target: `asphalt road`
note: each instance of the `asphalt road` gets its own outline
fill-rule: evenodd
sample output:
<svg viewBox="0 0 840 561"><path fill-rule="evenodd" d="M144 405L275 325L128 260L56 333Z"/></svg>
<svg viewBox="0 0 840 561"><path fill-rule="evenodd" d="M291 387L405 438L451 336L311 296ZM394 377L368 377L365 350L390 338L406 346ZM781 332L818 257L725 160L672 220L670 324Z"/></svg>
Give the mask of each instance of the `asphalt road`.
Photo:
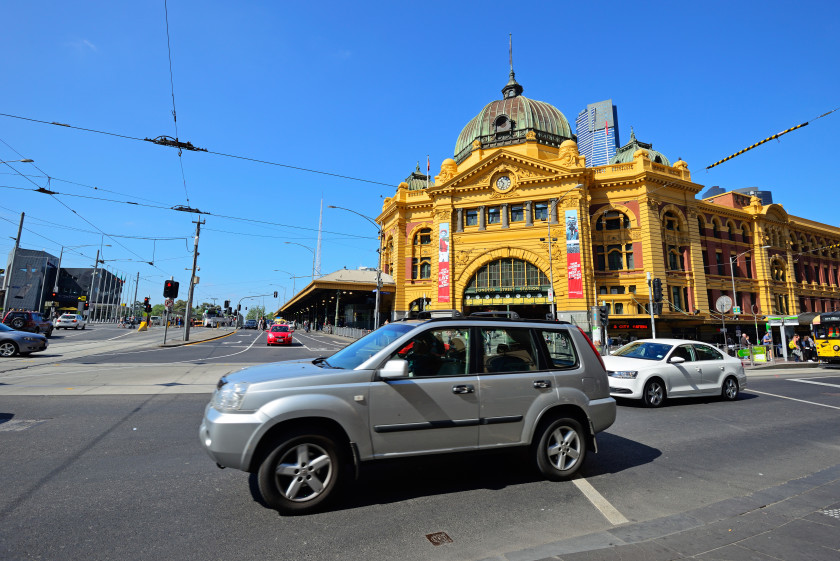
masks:
<svg viewBox="0 0 840 561"><path fill-rule="evenodd" d="M704 399L676 401L657 411L621 403L616 424L598 438L600 453L589 455L578 480L554 483L537 478L519 453L436 457L370 466L332 511L301 517L282 517L262 505L253 491L253 478L244 472L218 469L200 448L197 434L200 418L218 375L258 362L325 355L345 343L335 337L296 333L300 346L267 349L263 333L248 331L196 345L173 348L152 347L158 334L146 334L146 343L113 327L96 328L53 341L47 354L0 362L0 497L0 559L386 559L417 560L541 559L551 555L551 542L617 527L624 523L652 520L773 487L838 465L840 455L840 372L819 370L779 371L750 379L748 388L735 403ZM441 533L452 540L436 546L428 536Z"/></svg>

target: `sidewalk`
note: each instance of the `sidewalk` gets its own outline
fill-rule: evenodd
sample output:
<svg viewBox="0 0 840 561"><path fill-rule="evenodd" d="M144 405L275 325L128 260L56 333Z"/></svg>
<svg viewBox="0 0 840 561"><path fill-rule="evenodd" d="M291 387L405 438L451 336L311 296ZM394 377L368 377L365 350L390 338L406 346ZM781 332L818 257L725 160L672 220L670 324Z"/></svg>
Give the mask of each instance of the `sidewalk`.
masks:
<svg viewBox="0 0 840 561"><path fill-rule="evenodd" d="M537 547L490 558L484 561L608 561L613 560L666 561L688 559L704 560L811 561L840 559L840 464L811 475L759 491L744 497L736 497L693 510L649 521L622 525L606 531L567 539Z"/></svg>

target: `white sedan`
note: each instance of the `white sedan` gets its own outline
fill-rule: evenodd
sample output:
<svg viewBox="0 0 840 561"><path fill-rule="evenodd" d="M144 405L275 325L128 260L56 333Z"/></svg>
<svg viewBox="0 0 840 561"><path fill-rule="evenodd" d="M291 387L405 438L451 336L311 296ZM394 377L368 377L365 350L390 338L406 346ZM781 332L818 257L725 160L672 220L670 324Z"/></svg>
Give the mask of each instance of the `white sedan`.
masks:
<svg viewBox="0 0 840 561"><path fill-rule="evenodd" d="M55 329L74 329L78 330L80 328L84 330L86 326L86 322L83 316L78 314L62 314L55 322Z"/></svg>
<svg viewBox="0 0 840 561"><path fill-rule="evenodd" d="M634 341L620 348L611 355L603 357L609 378L611 396L619 398L642 399L646 407L660 407L667 398L721 395L724 399L735 400L746 385L746 376L741 360L724 354L712 346L702 342L677 339L648 339Z"/></svg>

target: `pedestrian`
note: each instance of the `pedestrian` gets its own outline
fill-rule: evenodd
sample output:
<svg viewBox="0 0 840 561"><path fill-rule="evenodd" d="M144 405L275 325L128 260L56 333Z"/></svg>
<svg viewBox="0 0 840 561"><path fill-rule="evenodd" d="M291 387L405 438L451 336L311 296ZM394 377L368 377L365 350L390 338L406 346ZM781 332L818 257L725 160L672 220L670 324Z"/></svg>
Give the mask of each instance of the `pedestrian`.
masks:
<svg viewBox="0 0 840 561"><path fill-rule="evenodd" d="M802 348L799 335L795 334L789 343L788 346L791 351L791 355L793 356L794 362L802 362L803 358Z"/></svg>
<svg viewBox="0 0 840 561"><path fill-rule="evenodd" d="M802 344L803 357L805 361L811 362L815 362L817 358L816 347L815 343L807 334L803 339Z"/></svg>
<svg viewBox="0 0 840 561"><path fill-rule="evenodd" d="M764 335L762 339L762 344L765 348L768 358L772 358L773 342L771 332L767 331Z"/></svg>
<svg viewBox="0 0 840 561"><path fill-rule="evenodd" d="M748 349L750 346L749 336L748 334L744 332L741 336L741 344L742 348Z"/></svg>

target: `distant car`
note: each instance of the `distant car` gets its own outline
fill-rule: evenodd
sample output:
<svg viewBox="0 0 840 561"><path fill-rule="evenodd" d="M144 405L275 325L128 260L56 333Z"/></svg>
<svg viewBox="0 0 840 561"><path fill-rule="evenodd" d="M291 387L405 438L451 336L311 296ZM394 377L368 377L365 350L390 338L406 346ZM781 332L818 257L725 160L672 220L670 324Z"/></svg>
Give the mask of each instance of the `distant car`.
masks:
<svg viewBox="0 0 840 561"><path fill-rule="evenodd" d="M257 329L257 321L254 319L249 319L245 321L244 325L244 329Z"/></svg>
<svg viewBox="0 0 840 561"><path fill-rule="evenodd" d="M17 355L25 356L33 352L45 350L48 346L48 341L44 335L15 330L4 324L0 324L0 357L9 357Z"/></svg>
<svg viewBox="0 0 840 561"><path fill-rule="evenodd" d="M43 333L48 339L52 334L53 328L53 324L42 316L41 313L32 311L9 311L4 318L2 323L18 331L26 331L34 333Z"/></svg>
<svg viewBox="0 0 840 561"><path fill-rule="evenodd" d="M746 387L747 379L741 360L725 354L708 344L697 341L674 339L649 339L634 341L603 357L609 378L610 395L617 398L642 399L646 407L659 407L669 398L719 395L723 398L731 401L736 399L740 391Z"/></svg>
<svg viewBox="0 0 840 561"><path fill-rule="evenodd" d="M76 314L64 314L55 321L55 329L70 329L70 328L78 330L80 327L83 331L86 327L86 322L83 316Z"/></svg>
<svg viewBox="0 0 840 561"><path fill-rule="evenodd" d="M292 334L288 325L272 325L268 331L267 340L267 345L279 344L291 345L292 341Z"/></svg>

